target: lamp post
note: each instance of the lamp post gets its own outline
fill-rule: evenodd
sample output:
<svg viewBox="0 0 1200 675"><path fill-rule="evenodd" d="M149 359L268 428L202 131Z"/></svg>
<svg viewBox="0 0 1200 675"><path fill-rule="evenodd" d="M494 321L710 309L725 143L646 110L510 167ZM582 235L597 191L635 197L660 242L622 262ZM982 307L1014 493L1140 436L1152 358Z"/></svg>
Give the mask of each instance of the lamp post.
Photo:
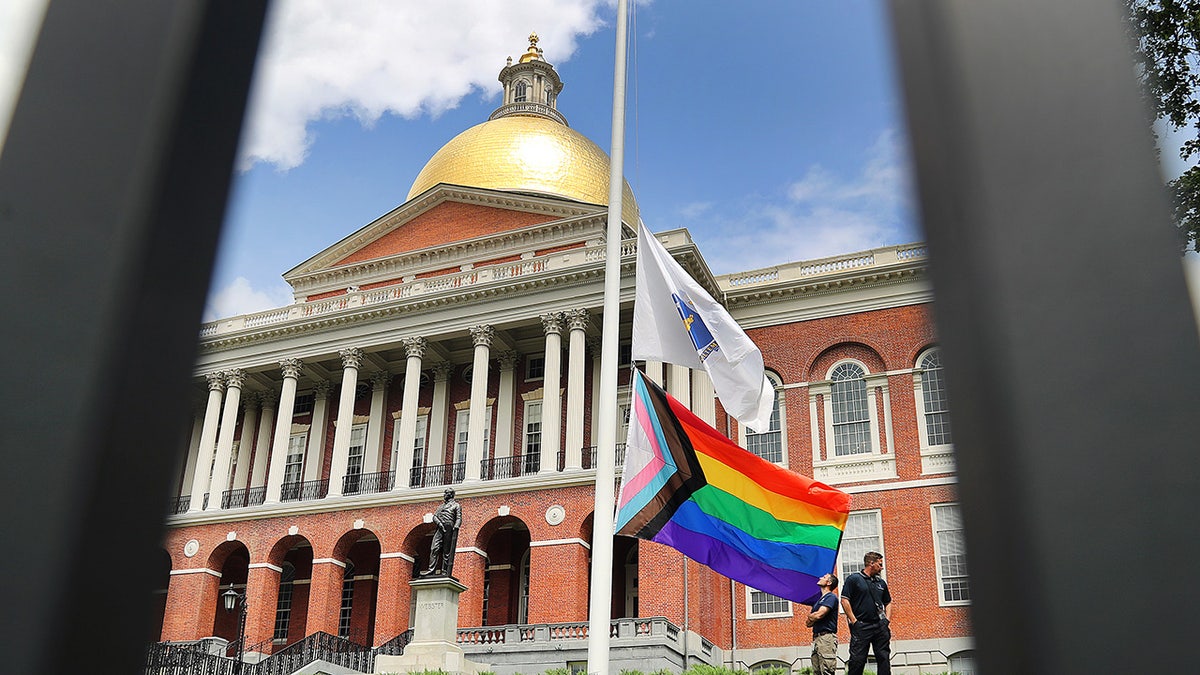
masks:
<svg viewBox="0 0 1200 675"><path fill-rule="evenodd" d="M245 642L245 627L248 610L248 605L246 594L235 591L231 582L230 588L221 595L226 612L233 612L240 604L240 613L238 635L237 659L234 672L238 675L242 674Z"/></svg>

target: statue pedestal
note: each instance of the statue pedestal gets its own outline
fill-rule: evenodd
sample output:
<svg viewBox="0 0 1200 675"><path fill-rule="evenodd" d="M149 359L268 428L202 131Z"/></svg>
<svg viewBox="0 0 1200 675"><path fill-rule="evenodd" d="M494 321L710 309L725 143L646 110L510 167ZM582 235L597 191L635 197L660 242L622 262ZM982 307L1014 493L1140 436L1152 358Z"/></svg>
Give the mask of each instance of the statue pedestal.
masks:
<svg viewBox="0 0 1200 675"><path fill-rule="evenodd" d="M488 670L487 664L477 664L466 659L463 651L457 644L458 610L459 595L468 588L455 579L447 577L418 578L410 582L416 608L412 642L404 648L404 654L397 656L380 655L376 657L375 673L404 673L423 670L442 670L450 673L471 675Z"/></svg>

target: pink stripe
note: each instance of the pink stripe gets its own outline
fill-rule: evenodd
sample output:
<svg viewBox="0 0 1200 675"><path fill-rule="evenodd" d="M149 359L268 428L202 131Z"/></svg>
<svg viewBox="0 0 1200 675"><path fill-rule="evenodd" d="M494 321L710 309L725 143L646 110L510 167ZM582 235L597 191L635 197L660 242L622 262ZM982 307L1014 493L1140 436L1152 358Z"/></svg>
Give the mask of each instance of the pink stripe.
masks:
<svg viewBox="0 0 1200 675"><path fill-rule="evenodd" d="M643 399L639 396L635 396L633 403L636 416L643 433L649 442L650 448L654 453L653 459L634 477L626 482L622 487L621 494L626 497L620 502L620 506L624 506L628 502L650 482L666 465L662 455L662 450L658 443L657 435L653 431L653 425L651 421Z"/></svg>

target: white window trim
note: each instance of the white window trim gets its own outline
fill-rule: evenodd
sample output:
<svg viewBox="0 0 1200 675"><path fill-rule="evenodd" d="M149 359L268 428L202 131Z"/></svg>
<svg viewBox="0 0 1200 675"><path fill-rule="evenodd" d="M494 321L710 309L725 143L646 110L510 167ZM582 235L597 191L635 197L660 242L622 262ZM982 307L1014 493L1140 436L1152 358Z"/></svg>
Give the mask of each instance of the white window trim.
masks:
<svg viewBox="0 0 1200 675"><path fill-rule="evenodd" d="M543 399L524 400L524 407L522 419L521 436L521 442L522 456L527 457L530 451L528 444L528 426L530 422L530 413L531 409L536 407L538 410L538 420L539 428L538 432L539 444L538 452L540 457L541 442L544 422L543 421Z"/></svg>
<svg viewBox="0 0 1200 675"><path fill-rule="evenodd" d="M428 414L418 414L416 424L412 461L415 463L419 455L423 466L425 461L428 448ZM393 424L393 431L392 458L391 463L392 471L396 471L400 454L399 449L401 419L397 417ZM415 444L415 440L423 440L422 446L419 453ZM412 466L404 468L404 472L411 470Z"/></svg>
<svg viewBox="0 0 1200 675"><path fill-rule="evenodd" d="M894 451L885 453L879 442L880 421L878 410L878 396L883 397L887 442L892 447L890 396L886 373L872 373L864 363L856 359L840 359L829 367L822 382L809 385L810 414L812 421L814 478L828 484L836 484L898 478ZM845 363L855 364L863 370L867 393L868 415L870 428L871 452L841 457L834 456L833 440L832 381L830 377L835 369ZM817 395L822 395L823 413L824 447L820 442L817 426Z"/></svg>
<svg viewBox="0 0 1200 675"><path fill-rule="evenodd" d="M938 530L937 515L937 507L953 507L960 510L961 519L961 510L958 502L941 502L930 504L931 528L931 534L933 545L934 560L933 560L936 576L936 590L939 606L967 606L971 604L971 600L946 600L943 587L943 573L940 563L941 550L937 535ZM969 587L969 574L968 576L968 589Z"/></svg>
<svg viewBox="0 0 1200 675"><path fill-rule="evenodd" d="M924 405L923 384L923 370L920 366L921 362L932 352L938 351L939 347L932 347L921 352L918 356L912 373L916 416L920 450L922 475L950 473L956 472L956 467L952 444L929 445L928 432L926 421L926 410Z"/></svg>
<svg viewBox="0 0 1200 675"><path fill-rule="evenodd" d="M285 450L284 467L284 475L286 480L288 462L288 458L291 454L293 439L300 438L299 444L301 452L299 454L300 456L298 482L304 481L304 467L307 460L308 431L300 433L293 433L289 435L289 441L288 446Z"/></svg>
<svg viewBox="0 0 1200 675"><path fill-rule="evenodd" d="M787 605L787 610L782 612L769 612L757 613L753 612L752 593L757 592L767 593L764 591L760 591L747 585L743 584L745 591L745 615L747 620L771 619L780 618L788 618L793 616L793 607L795 603L781 597Z"/></svg>
<svg viewBox="0 0 1200 675"><path fill-rule="evenodd" d="M359 466L357 475L363 475L363 470L366 466L367 453L366 449L367 441L367 430L368 424L364 423L352 425L350 435L350 439L347 453L347 473L349 473L349 460L356 456L354 450L358 448ZM360 443L355 446L354 442L357 433L359 437Z"/></svg>
<svg viewBox="0 0 1200 675"><path fill-rule="evenodd" d="M774 387L779 406L779 425L781 456L780 461L774 463L780 466L789 467L789 458L787 434L787 411L785 391L781 378L769 370L766 374L769 381ZM749 428L734 419L737 430L739 446L748 451L748 434Z"/></svg>
<svg viewBox="0 0 1200 675"><path fill-rule="evenodd" d="M878 548L874 550L882 555L885 561L885 570L879 575L886 580L886 569L887 555L883 527L882 509L874 509L863 509L851 511L849 515L855 515L867 513L874 513L877 526L879 544ZM843 574L843 565L844 561L842 552L840 548L835 565L835 574L839 574L839 589L844 586L847 574ZM860 557L853 562L854 574L862 570L862 561ZM842 612L840 601L839 603L839 612Z"/></svg>

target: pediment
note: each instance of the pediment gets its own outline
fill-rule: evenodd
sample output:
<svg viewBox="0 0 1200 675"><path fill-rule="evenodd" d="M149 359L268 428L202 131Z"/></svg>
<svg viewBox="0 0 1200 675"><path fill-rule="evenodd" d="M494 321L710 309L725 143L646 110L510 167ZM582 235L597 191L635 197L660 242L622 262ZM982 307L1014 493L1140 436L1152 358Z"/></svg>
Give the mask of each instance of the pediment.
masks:
<svg viewBox="0 0 1200 675"><path fill-rule="evenodd" d="M534 231L554 223L592 216L603 212L606 207L556 198L439 184L331 246L283 275L298 293L316 291L329 285L324 281L337 277L337 285L359 276L361 271L410 267L409 261L449 260L468 243L478 248L481 241L519 239L521 231Z"/></svg>

